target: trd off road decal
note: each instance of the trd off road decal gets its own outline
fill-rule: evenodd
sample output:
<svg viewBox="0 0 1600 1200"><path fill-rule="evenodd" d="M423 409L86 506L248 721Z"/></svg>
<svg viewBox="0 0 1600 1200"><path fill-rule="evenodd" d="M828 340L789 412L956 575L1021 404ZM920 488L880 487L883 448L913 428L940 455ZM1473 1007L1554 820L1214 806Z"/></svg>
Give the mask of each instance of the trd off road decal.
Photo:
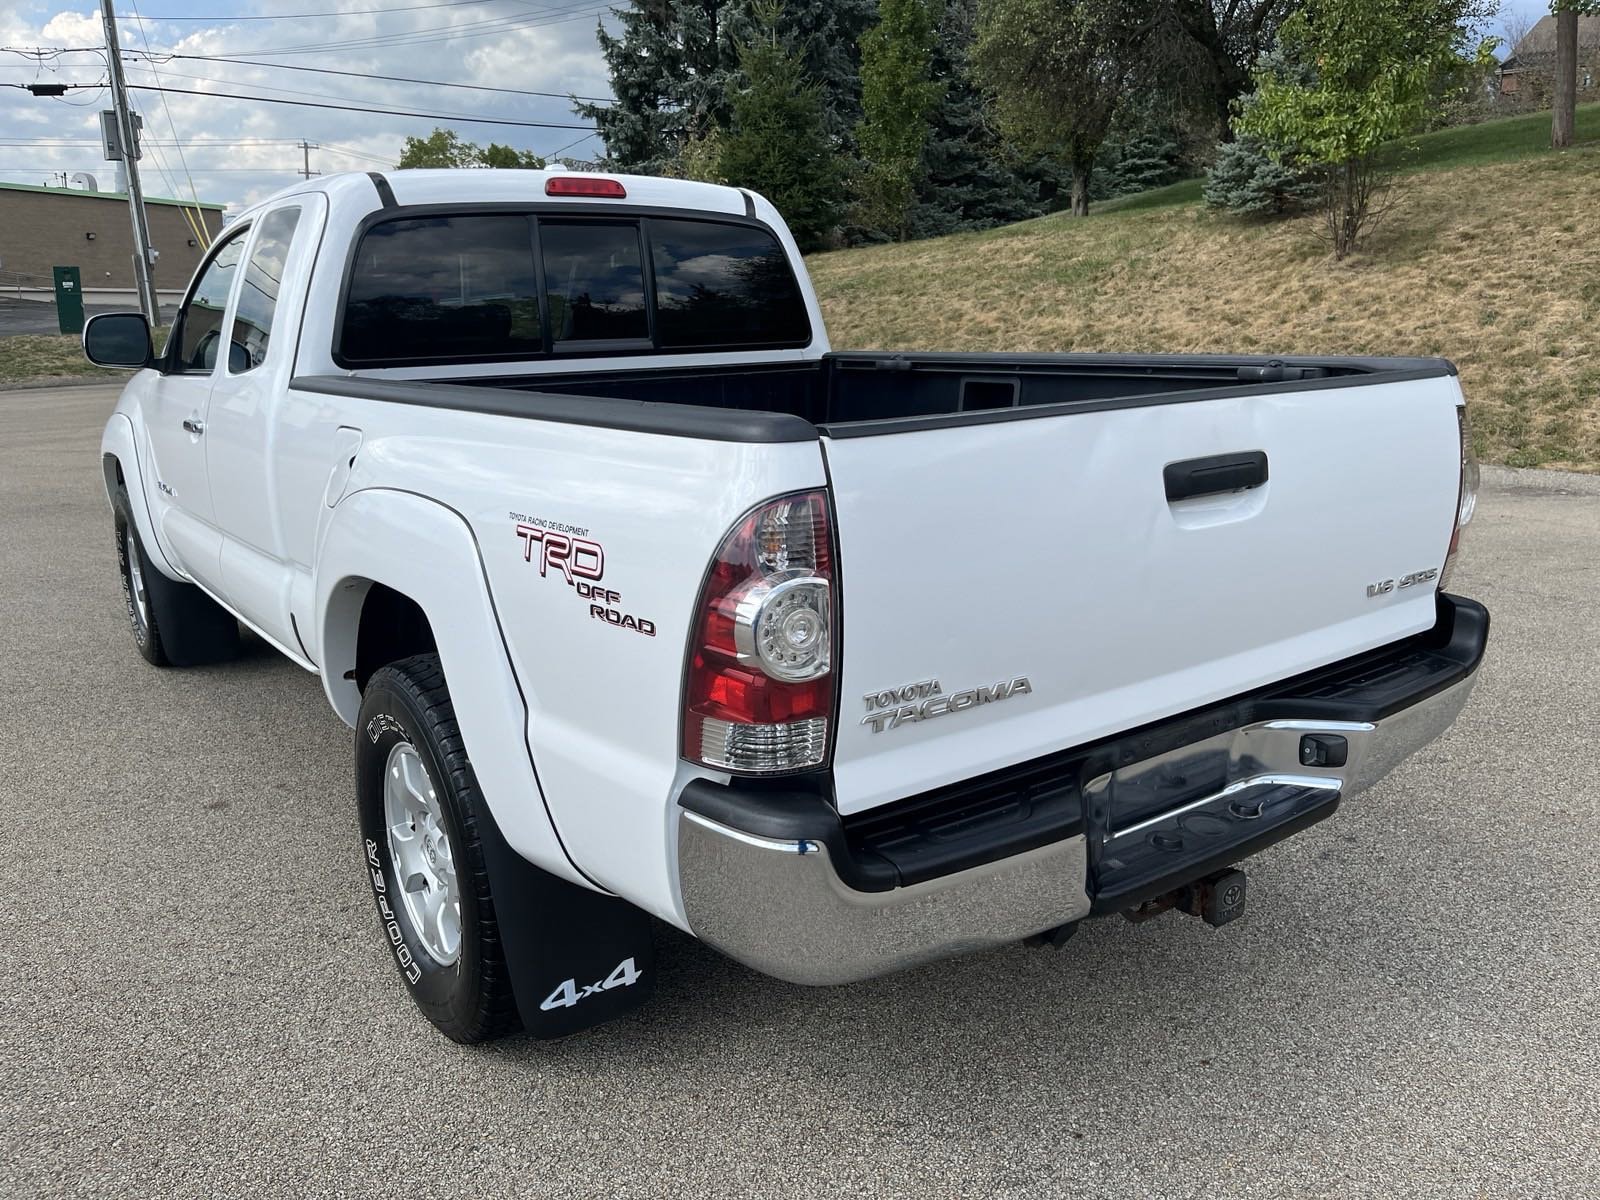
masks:
<svg viewBox="0 0 1600 1200"><path fill-rule="evenodd" d="M551 522L513 512L508 515L516 522L516 534L521 543L523 560L531 564L537 562L540 577L550 578L553 570L582 599L588 602L589 617L619 628L632 630L650 637L656 636L655 622L621 611L621 592L600 585L605 573L606 556L602 544L587 537L588 529Z"/></svg>
<svg viewBox="0 0 1600 1200"><path fill-rule="evenodd" d="M420 980L422 973L406 943L396 915L387 898L387 887L378 853L378 847L374 839L365 839L366 855L372 885L385 931L390 941L400 968L408 981L414 985Z"/></svg>

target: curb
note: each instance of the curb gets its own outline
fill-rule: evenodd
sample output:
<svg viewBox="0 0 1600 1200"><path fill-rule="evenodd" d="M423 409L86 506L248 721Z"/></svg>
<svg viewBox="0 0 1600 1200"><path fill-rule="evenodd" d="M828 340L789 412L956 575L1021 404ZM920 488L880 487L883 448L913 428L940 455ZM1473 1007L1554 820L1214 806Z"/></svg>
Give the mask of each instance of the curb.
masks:
<svg viewBox="0 0 1600 1200"><path fill-rule="evenodd" d="M1587 474L1536 468L1512 468L1484 463L1481 467L1481 487L1505 491L1536 491L1553 494L1600 496L1600 474Z"/></svg>

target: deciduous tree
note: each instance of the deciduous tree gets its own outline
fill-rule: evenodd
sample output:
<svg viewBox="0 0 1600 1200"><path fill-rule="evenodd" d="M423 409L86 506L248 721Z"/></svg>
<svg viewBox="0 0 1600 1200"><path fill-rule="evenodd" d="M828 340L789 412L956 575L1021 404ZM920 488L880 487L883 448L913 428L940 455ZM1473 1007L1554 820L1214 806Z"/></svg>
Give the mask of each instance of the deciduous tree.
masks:
<svg viewBox="0 0 1600 1200"><path fill-rule="evenodd" d="M1148 8L1134 0L982 0L972 62L974 74L991 97L1002 130L1022 149L1054 156L1071 172L1071 211L1080 217L1089 211L1089 185L1097 152L1138 69Z"/></svg>
<svg viewBox="0 0 1600 1200"><path fill-rule="evenodd" d="M1571 145L1575 130L1579 16L1600 14L1600 0L1552 0L1551 8L1556 20L1556 37L1553 90L1552 148L1564 148Z"/></svg>
<svg viewBox="0 0 1600 1200"><path fill-rule="evenodd" d="M1325 167L1323 214L1336 258L1348 256L1380 211L1390 180L1378 157L1384 144L1414 130L1422 120L1439 75L1458 68L1468 56L1487 61L1493 41L1471 46L1471 24L1480 6L1473 0L1307 0L1306 6L1285 22L1280 33L1283 50L1293 59L1316 67L1310 82L1258 72L1256 99L1236 121L1236 129L1274 147L1297 146L1307 161Z"/></svg>
<svg viewBox="0 0 1600 1200"><path fill-rule="evenodd" d="M463 139L453 130L438 127L426 138L406 137L397 169L481 167L538 169L546 165L544 159L531 151L517 149L496 143L484 147Z"/></svg>

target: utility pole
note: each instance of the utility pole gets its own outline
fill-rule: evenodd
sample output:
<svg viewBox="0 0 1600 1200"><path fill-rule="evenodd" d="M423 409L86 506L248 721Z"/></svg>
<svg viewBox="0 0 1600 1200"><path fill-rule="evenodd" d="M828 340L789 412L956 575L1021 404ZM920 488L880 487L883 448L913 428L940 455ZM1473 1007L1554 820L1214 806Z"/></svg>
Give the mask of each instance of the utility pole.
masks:
<svg viewBox="0 0 1600 1200"><path fill-rule="evenodd" d="M315 175L320 175L321 172L312 170L309 165L309 151L320 148L320 144L312 144L302 140L300 147L303 152L303 168L300 173L308 180Z"/></svg>
<svg viewBox="0 0 1600 1200"><path fill-rule="evenodd" d="M120 142L123 149L134 250L133 268L140 309L153 327L159 323L159 305L153 281L154 266L144 201L138 170L138 131L129 105L112 0L99 0L106 42L109 81Z"/></svg>

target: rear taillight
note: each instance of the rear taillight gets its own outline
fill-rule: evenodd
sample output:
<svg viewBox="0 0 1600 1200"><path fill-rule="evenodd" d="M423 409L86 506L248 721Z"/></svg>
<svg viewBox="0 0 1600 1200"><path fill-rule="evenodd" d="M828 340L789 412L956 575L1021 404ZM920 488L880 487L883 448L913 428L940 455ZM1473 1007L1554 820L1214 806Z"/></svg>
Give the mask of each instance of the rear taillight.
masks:
<svg viewBox="0 0 1600 1200"><path fill-rule="evenodd" d="M832 549L827 499L824 492L808 492L765 503L739 521L720 546L700 598L687 670L682 750L686 759L714 769L745 773L780 773L815 768L825 762L834 697L834 626Z"/></svg>
<svg viewBox="0 0 1600 1200"><path fill-rule="evenodd" d="M1441 591L1446 587L1456 561L1463 532L1472 519L1475 509L1480 474L1478 464L1472 449L1470 428L1465 405L1456 407L1460 440L1460 470L1455 521L1445 562L1439 574L1438 587Z"/></svg>

